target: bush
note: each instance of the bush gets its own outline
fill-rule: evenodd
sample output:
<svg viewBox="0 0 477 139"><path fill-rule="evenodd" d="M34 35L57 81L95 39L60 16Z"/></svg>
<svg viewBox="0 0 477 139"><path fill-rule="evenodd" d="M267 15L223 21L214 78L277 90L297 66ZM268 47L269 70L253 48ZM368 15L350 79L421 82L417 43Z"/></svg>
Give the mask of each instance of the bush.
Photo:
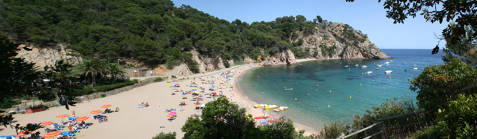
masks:
<svg viewBox="0 0 477 139"><path fill-rule="evenodd" d="M159 134L152 138L155 139L175 139L176 137L176 132L168 133L164 133L162 132Z"/></svg>
<svg viewBox="0 0 477 139"><path fill-rule="evenodd" d="M41 100L46 101L51 101L56 99L56 97L54 93L49 91L42 91L38 94L38 98Z"/></svg>
<svg viewBox="0 0 477 139"><path fill-rule="evenodd" d="M14 105L16 105L20 103L20 102L11 98L3 98L0 102L0 108L10 108Z"/></svg>
<svg viewBox="0 0 477 139"><path fill-rule="evenodd" d="M160 82L164 80L163 78L159 77L158 77L154 79L154 82Z"/></svg>
<svg viewBox="0 0 477 139"><path fill-rule="evenodd" d="M127 80L129 81L120 82L111 84L99 85L95 87L91 86L86 86L82 89L75 89L74 92L75 95L85 95L90 94L96 92L103 92L108 91L119 88L126 86L132 85L137 83L139 81L135 80Z"/></svg>
<svg viewBox="0 0 477 139"><path fill-rule="evenodd" d="M345 134L345 135L350 133L350 126L346 124L340 122L336 122L330 125L325 125L320 134L321 137L324 138L329 139L334 138L332 139L337 138L343 134Z"/></svg>

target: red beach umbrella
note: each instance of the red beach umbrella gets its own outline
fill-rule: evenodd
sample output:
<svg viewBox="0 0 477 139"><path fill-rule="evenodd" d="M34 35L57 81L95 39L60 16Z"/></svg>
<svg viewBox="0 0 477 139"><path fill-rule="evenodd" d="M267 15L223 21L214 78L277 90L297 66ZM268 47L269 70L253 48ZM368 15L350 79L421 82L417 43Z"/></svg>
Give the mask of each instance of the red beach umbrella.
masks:
<svg viewBox="0 0 477 139"><path fill-rule="evenodd" d="M16 137L23 137L27 135L23 132L21 132L17 134Z"/></svg>
<svg viewBox="0 0 477 139"><path fill-rule="evenodd" d="M43 136L45 138L52 138L57 136L61 134L61 131L53 131L55 132L50 132Z"/></svg>

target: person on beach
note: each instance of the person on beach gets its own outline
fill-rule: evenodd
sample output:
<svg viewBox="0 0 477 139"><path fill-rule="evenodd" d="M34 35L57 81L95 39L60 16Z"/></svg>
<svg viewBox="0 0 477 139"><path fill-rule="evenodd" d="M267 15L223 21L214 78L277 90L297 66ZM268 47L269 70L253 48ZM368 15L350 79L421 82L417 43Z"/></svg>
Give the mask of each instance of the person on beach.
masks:
<svg viewBox="0 0 477 139"><path fill-rule="evenodd" d="M120 107L116 107L115 110L115 112L119 112L120 109L118 108Z"/></svg>

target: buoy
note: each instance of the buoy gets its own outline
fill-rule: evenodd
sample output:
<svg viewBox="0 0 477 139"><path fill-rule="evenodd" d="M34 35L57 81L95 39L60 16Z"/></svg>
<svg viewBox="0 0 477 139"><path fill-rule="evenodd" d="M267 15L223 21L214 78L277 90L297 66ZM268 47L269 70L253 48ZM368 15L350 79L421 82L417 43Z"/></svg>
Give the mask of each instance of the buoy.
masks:
<svg viewBox="0 0 477 139"><path fill-rule="evenodd" d="M349 99L352 99L352 96L349 96Z"/></svg>
<svg viewBox="0 0 477 139"><path fill-rule="evenodd" d="M328 105L328 108L331 108L331 105Z"/></svg>
<svg viewBox="0 0 477 139"><path fill-rule="evenodd" d="M363 86L362 82L361 84L360 82L360 86Z"/></svg>
<svg viewBox="0 0 477 139"><path fill-rule="evenodd" d="M329 90L329 94L333 93L332 92L332 90Z"/></svg>
<svg viewBox="0 0 477 139"><path fill-rule="evenodd" d="M297 99L295 96L294 101L298 101L298 97Z"/></svg>

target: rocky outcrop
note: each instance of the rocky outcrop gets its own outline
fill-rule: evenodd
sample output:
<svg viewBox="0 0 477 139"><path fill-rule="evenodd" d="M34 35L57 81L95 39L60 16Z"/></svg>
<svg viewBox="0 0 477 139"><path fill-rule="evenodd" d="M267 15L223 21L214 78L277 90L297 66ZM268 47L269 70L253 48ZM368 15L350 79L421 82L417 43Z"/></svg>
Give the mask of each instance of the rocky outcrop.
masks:
<svg viewBox="0 0 477 139"><path fill-rule="evenodd" d="M76 64L81 62L82 58L81 57L70 55L74 52L73 51L67 48L66 45L62 44L57 44L56 46L46 47L38 47L36 46L22 44L18 46L19 50L17 55L16 57L24 58L25 60L26 61L35 63L35 67L39 70L43 70L43 67L48 66L54 66L57 61L61 60L65 60L72 64ZM28 50L22 49L25 47L31 50Z"/></svg>
<svg viewBox="0 0 477 139"><path fill-rule="evenodd" d="M264 65L275 65L286 64L291 65L289 64L294 64L296 63L296 59L294 53L289 49L286 50L281 52L273 55L269 57L264 61L261 63Z"/></svg>
<svg viewBox="0 0 477 139"><path fill-rule="evenodd" d="M296 39L292 40L292 43L299 44L299 45L296 51L301 51L307 54L306 58L327 59L382 59L391 58L379 50L367 37L367 36L359 31L354 30L349 26L345 24L330 22L324 22L316 26L316 30L313 34L305 35L301 32L297 32L298 36Z"/></svg>

